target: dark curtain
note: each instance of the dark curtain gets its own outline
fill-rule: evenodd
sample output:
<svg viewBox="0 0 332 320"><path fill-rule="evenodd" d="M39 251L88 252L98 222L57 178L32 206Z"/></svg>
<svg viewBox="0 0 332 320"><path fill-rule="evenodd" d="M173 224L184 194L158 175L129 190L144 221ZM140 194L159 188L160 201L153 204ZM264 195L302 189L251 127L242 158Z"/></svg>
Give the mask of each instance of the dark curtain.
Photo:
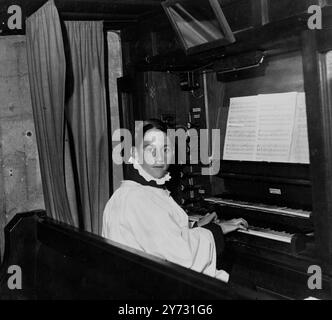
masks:
<svg viewBox="0 0 332 320"><path fill-rule="evenodd" d="M73 225L78 225L77 213L71 212L67 196L64 171L64 118L65 84L66 65L61 27L58 13L53 1L49 1L35 13L26 20L26 31L29 77L33 111L43 186L43 190L47 214L57 220Z"/></svg>
<svg viewBox="0 0 332 320"><path fill-rule="evenodd" d="M65 38L67 67L66 118L68 126L68 136L71 147L73 163L76 177L75 185L77 190L76 194L80 216L80 225L86 230L101 235L103 211L110 194L109 150L106 101L105 85L104 42L103 23L99 21L71 21L65 23L64 40Z"/></svg>

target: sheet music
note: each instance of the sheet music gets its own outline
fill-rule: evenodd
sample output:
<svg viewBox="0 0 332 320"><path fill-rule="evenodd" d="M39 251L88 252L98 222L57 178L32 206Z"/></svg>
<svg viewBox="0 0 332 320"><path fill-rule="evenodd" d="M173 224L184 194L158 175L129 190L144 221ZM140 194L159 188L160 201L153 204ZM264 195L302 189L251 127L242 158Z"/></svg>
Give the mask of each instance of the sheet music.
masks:
<svg viewBox="0 0 332 320"><path fill-rule="evenodd" d="M226 160L243 160L254 161L256 154L256 146L258 123L258 96L250 96L246 97L230 98L230 106L225 141L223 158Z"/></svg>
<svg viewBox="0 0 332 320"><path fill-rule="evenodd" d="M308 141L307 122L306 109L305 98L305 94L304 92L298 93L297 97L296 112L294 128L293 134L292 145L291 149L290 162L295 163L305 163L309 164L310 160L309 159L309 146Z"/></svg>
<svg viewBox="0 0 332 320"><path fill-rule="evenodd" d="M230 160L257 161L280 162L309 163L309 154L306 113L305 104L305 93L290 92L286 93L270 94L242 97L231 98L225 141L223 160Z"/></svg>
<svg viewBox="0 0 332 320"><path fill-rule="evenodd" d="M291 142L294 124L296 101L297 92L292 92L290 93L259 95L259 109L257 143L256 161L283 162L289 162Z"/></svg>

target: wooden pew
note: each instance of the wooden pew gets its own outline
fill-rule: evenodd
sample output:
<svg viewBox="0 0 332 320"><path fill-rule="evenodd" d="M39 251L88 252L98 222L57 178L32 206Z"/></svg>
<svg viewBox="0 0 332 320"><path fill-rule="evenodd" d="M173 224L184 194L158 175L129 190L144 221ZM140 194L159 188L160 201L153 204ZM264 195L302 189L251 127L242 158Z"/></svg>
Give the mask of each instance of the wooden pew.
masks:
<svg viewBox="0 0 332 320"><path fill-rule="evenodd" d="M181 299L187 300L244 299L273 299L277 297L260 294L251 288L241 287L223 282L144 253L104 239L88 232L81 231L76 228L57 222L47 217L44 211L17 214L12 221L8 224L5 230L6 243L4 260L0 269L0 299L126 299L139 300L146 299L150 300ZM9 277L8 268L12 265L19 265L22 270L22 290L9 290L7 283Z"/></svg>

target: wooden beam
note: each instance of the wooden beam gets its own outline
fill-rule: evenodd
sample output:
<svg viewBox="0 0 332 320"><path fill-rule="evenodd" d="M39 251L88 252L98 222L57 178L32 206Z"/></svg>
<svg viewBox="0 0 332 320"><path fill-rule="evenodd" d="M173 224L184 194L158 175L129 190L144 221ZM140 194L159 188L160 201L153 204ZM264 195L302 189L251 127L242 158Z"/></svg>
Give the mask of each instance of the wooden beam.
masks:
<svg viewBox="0 0 332 320"><path fill-rule="evenodd" d="M313 216L315 228L315 234L316 248L323 264L322 266L332 275L332 237L331 233L332 227L332 148L331 140L332 134L332 115L331 108L332 104L331 97L330 81L327 77L327 69L325 52L321 52L318 47L317 38L317 32L313 31L306 31L302 33L303 53L303 66L306 97L309 142L310 148L310 158L312 182L313 212Z"/></svg>
<svg viewBox="0 0 332 320"><path fill-rule="evenodd" d="M134 22L138 21L138 16L134 15L122 14L115 14L101 13L89 12L91 13L85 12L61 12L60 14L63 19L68 20L105 20L113 22Z"/></svg>
<svg viewBox="0 0 332 320"><path fill-rule="evenodd" d="M122 14L130 14L130 12L126 12L126 10L132 11L133 15L145 13L154 9L161 8L160 0L55 0L55 4L61 14L62 13L70 12L81 13L85 11L93 13L94 12L98 12L98 7L103 9L101 13L110 14L114 14L113 11L115 10ZM17 4L21 5L22 9L27 17L29 16L45 4L47 0L29 0L29 2L24 2L24 0L16 0ZM89 10L85 10L86 7Z"/></svg>
<svg viewBox="0 0 332 320"><path fill-rule="evenodd" d="M89 5L93 4L97 6L100 5L111 8L116 6L117 8L130 7L128 6L137 7L150 7L151 9L159 7L161 7L161 1L145 0L55 0L55 3L58 8L65 8L65 7L73 5L77 5L77 8L79 11L82 6Z"/></svg>

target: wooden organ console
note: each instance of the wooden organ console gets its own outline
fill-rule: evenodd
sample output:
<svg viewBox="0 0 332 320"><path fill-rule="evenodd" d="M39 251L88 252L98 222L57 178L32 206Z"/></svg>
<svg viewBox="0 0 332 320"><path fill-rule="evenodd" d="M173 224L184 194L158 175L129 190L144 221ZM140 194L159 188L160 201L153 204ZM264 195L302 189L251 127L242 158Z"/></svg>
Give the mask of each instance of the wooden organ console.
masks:
<svg viewBox="0 0 332 320"><path fill-rule="evenodd" d="M188 114L196 110L206 111L203 128L221 128L221 151L224 145L230 98L273 93L305 92L310 158L310 164L225 160L221 161L221 170L217 175L202 179L194 168L180 173L180 179L190 180L189 184L178 184L182 193L189 193L191 197L178 199L191 216L216 210L220 219L243 217L249 222L249 230L236 232L226 236L226 248L219 266L231 273L230 285L127 248L52 220L39 213L19 215L7 226L5 259L0 269L0 298L43 299L98 299L304 299L308 297L332 299L332 19L331 0L303 1L245 0L224 2L224 11L237 42L201 54L186 56L180 52L175 44L174 35L158 16L149 18L121 31L124 56L124 77L118 81L122 127L132 128L132 121L159 117L163 114L174 114L177 124L188 124ZM182 92L174 74L188 71L197 73L204 91L197 95ZM22 265L24 289L18 294L7 288L8 268L12 264ZM323 29L310 31L307 24L308 18L307 7L314 3L323 6ZM308 284L310 266L317 266L321 271L321 287L312 289ZM249 63L263 58L263 62L254 67ZM184 126L200 128L202 122Z"/></svg>
<svg viewBox="0 0 332 320"><path fill-rule="evenodd" d="M136 38L136 44L152 45L150 50L141 51L149 58L147 62L138 54L128 49L129 61L135 66L136 86L129 96L137 98L137 103L122 106L140 111L131 115L135 119L147 119L167 112L175 115L177 123L185 126L188 120L187 114L198 108L202 110L205 119L192 125L196 128L218 128L221 132L221 156L224 147L227 118L231 98L267 94L294 92L305 92L308 137L310 153L310 163L221 160L220 173L207 179L200 177L199 165L182 166L177 186L183 184L182 177L186 182L182 190L177 188L174 194L179 196L186 189L190 191L191 197L179 199L179 204L192 216L203 215L207 212L216 211L221 219L240 217L247 219L250 226L248 231L235 232L227 237L227 248L221 263L232 275L234 281L253 288L291 298L300 299L310 296L325 299L332 299L332 200L332 99L332 22L330 1L316 1L322 8L323 29L311 31L308 25L308 8L312 3L305 1L288 1L276 2L265 0L261 1L225 1L223 9L237 41L219 50L212 50L200 55L185 56L175 51L168 54L161 50L165 45L165 33L154 30L150 32L154 39L151 43L141 37ZM175 74L187 69L197 73L202 90L193 89L190 95L174 87ZM322 269L322 289L312 290L308 287L309 271L314 264ZM140 96L142 85L155 87L156 97ZM208 60L219 55L218 62ZM199 194L198 190L205 190L205 195Z"/></svg>

